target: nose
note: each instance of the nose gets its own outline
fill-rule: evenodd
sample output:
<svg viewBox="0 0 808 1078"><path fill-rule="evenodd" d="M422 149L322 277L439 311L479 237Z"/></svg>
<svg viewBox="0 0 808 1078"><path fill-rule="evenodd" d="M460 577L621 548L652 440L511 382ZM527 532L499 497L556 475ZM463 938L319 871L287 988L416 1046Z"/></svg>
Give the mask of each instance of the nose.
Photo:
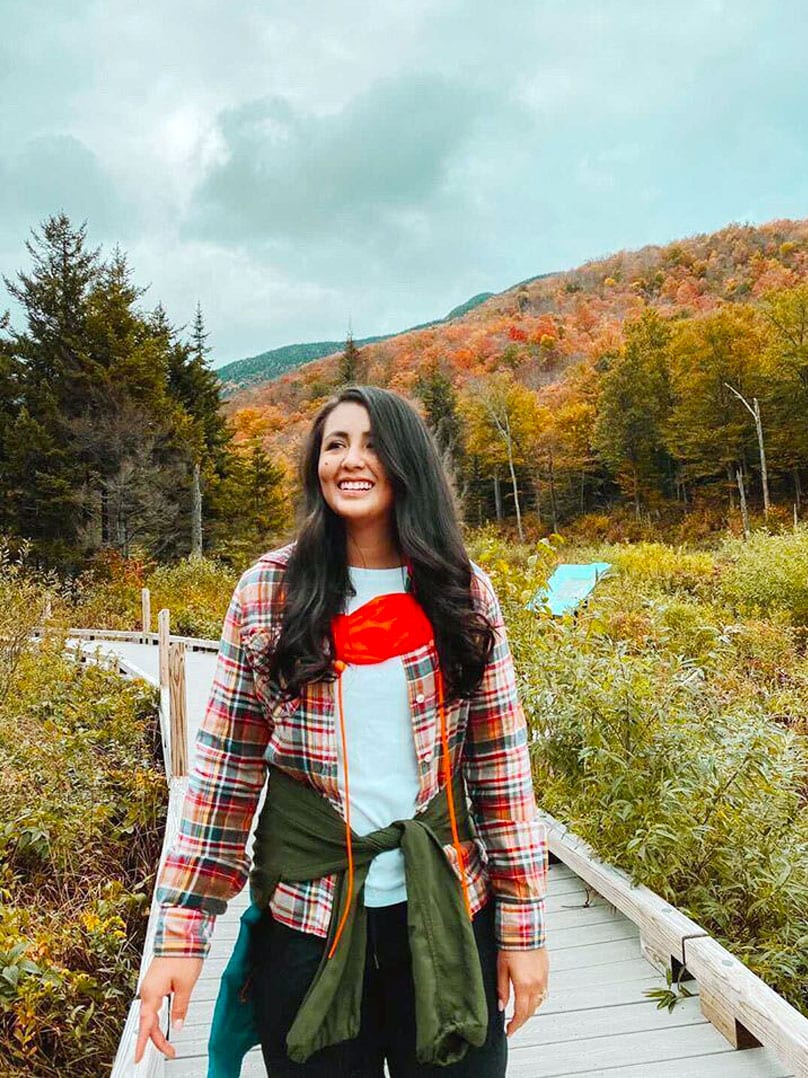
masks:
<svg viewBox="0 0 808 1078"><path fill-rule="evenodd" d="M361 465L364 460L364 452L359 444L352 444L346 448L343 460L344 465L352 466Z"/></svg>

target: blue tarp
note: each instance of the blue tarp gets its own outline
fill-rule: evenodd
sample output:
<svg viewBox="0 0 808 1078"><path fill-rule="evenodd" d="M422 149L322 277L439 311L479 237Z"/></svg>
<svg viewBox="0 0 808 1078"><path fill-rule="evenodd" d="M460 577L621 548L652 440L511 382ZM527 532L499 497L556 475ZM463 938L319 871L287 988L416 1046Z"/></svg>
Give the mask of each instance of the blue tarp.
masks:
<svg viewBox="0 0 808 1078"><path fill-rule="evenodd" d="M540 610L545 609L545 602L552 615L559 616L575 610L582 601L586 599L598 581L611 567L610 563L595 562L584 564L563 564L558 567L549 579L546 589L540 589L527 605L527 609Z"/></svg>

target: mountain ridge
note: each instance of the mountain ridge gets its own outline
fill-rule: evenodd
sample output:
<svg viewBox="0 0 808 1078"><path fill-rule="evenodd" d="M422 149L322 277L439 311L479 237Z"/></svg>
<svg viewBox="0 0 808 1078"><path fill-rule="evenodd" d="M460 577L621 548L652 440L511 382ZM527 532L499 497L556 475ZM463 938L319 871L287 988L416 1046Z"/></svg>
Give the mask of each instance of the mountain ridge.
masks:
<svg viewBox="0 0 808 1078"><path fill-rule="evenodd" d="M345 341L320 341L299 343L282 346L226 364L212 372L224 383L223 396L227 397L239 390L267 382L316 359L325 358L342 350ZM386 334L377 335L355 340L355 345L359 348L397 337L403 334L445 324L464 315L496 294L492 292L481 292L455 307L444 317Z"/></svg>

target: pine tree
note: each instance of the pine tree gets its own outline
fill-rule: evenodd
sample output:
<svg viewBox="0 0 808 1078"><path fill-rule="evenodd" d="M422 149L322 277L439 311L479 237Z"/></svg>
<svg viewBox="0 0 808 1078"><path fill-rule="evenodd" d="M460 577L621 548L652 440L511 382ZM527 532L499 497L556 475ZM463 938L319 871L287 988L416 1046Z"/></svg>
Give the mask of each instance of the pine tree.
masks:
<svg viewBox="0 0 808 1078"><path fill-rule="evenodd" d="M457 409L457 396L451 381L434 360L420 373L414 385L414 391L424 404L427 423L445 460L459 466L462 456L462 447L460 419Z"/></svg>
<svg viewBox="0 0 808 1078"><path fill-rule="evenodd" d="M610 364L604 376L594 433L594 444L603 461L607 464L624 492L632 497L638 518L642 501L661 487L670 471L669 458L665 447L664 432L671 410L671 397L667 351L671 334L669 328L656 311L648 310L636 321L626 327L626 344L621 354L606 361Z"/></svg>
<svg viewBox="0 0 808 1078"><path fill-rule="evenodd" d="M352 333L349 329L343 352L340 357L338 371L337 387L340 388L347 385L356 384L361 381L361 353L354 341Z"/></svg>
<svg viewBox="0 0 808 1078"><path fill-rule="evenodd" d="M198 301L189 342L177 341L170 332L172 342L169 352L169 388L191 421L185 447L190 475L191 507L190 538L191 554L201 556L203 543L203 488L213 472L221 472L230 445L231 435L221 411L220 381L208 365L207 357L210 351L201 305ZM155 324L160 332L166 332L163 314L157 314Z"/></svg>
<svg viewBox="0 0 808 1078"><path fill-rule="evenodd" d="M86 344L91 292L101 272L98 250L88 250L86 244L86 224L74 229L64 212L46 219L39 233L32 229L32 239L25 244L33 263L32 273L17 273L17 283L4 277L7 289L24 309L28 327L26 333L12 333L15 352L23 366L24 391L31 414L49 421L80 412L97 372L92 357L87 354Z"/></svg>
<svg viewBox="0 0 808 1078"><path fill-rule="evenodd" d="M81 508L77 493L83 470L72 440L70 423L86 406L100 369L87 348L88 324L91 313L90 295L100 275L99 252L86 247L86 227L73 228L67 216L62 213L48 218L25 244L34 266L29 273L19 272L15 281L4 278L7 289L23 308L28 330L20 333L10 329L4 348L16 367L19 412L14 422L6 427L4 451L10 504L6 514L17 534L32 539L35 550L46 558L59 557L74 544L81 521ZM29 438L28 446L19 440Z"/></svg>

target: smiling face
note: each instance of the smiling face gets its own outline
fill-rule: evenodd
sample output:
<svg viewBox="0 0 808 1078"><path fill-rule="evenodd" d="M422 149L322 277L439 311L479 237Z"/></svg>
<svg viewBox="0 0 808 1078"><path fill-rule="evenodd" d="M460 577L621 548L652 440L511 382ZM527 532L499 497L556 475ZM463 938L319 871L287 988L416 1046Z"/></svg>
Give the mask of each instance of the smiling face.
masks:
<svg viewBox="0 0 808 1078"><path fill-rule="evenodd" d="M376 453L370 427L370 419L367 409L357 402L343 401L332 410L325 421L318 465L318 473L323 497L333 511L345 519L346 525L363 527L378 524L387 528L391 515L394 498L394 491L383 465Z"/></svg>

